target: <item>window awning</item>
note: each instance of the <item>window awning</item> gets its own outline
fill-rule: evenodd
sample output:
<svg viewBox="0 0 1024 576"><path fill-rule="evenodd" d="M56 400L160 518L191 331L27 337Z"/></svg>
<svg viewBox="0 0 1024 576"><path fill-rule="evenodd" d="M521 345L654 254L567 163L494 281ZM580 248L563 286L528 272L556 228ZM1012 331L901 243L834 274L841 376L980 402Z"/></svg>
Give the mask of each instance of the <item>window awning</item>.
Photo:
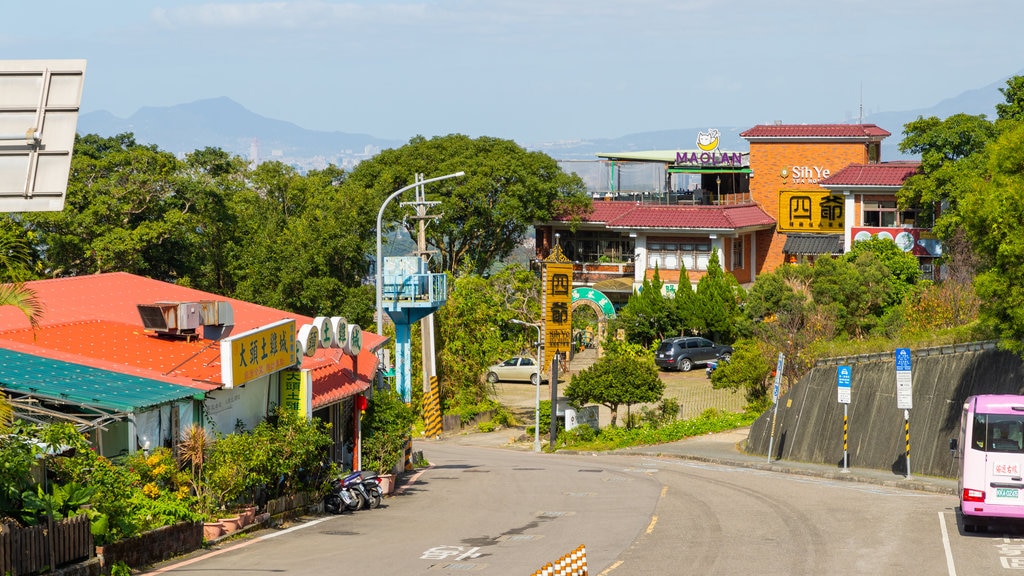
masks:
<svg viewBox="0 0 1024 576"><path fill-rule="evenodd" d="M844 253L844 240L842 235L818 234L787 234L782 253L794 255L819 255L823 254L840 255Z"/></svg>

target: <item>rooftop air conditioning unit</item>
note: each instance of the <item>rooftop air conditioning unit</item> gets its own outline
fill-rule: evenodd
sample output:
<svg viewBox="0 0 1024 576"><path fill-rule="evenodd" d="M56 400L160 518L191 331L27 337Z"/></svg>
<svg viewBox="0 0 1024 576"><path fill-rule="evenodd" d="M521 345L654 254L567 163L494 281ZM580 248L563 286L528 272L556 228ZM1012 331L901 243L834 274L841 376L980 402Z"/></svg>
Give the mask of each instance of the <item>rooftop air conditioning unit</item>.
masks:
<svg viewBox="0 0 1024 576"><path fill-rule="evenodd" d="M200 304L196 302L158 302L153 304L139 304L137 307L145 329L154 331L161 335L170 335L188 337L196 335L196 330L201 324Z"/></svg>
<svg viewBox="0 0 1024 576"><path fill-rule="evenodd" d="M199 302L202 325L206 326L229 325L233 325L233 310L229 302L225 301L216 301L208 300Z"/></svg>

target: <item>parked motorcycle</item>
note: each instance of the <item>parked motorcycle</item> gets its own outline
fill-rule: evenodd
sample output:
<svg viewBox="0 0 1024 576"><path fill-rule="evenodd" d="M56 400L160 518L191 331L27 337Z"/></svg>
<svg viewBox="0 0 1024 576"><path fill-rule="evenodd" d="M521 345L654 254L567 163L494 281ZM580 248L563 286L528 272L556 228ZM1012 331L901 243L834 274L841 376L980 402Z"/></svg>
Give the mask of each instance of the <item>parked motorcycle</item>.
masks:
<svg viewBox="0 0 1024 576"><path fill-rule="evenodd" d="M363 488L367 494L367 504L368 508L373 509L378 507L383 499L383 491L378 474L375 472L361 471L360 474Z"/></svg>
<svg viewBox="0 0 1024 576"><path fill-rule="evenodd" d="M345 482L346 478L337 477L332 479L330 489L324 500L324 508L326 512L334 514L340 514L347 510L356 510L362 506L362 502L352 487L346 486Z"/></svg>

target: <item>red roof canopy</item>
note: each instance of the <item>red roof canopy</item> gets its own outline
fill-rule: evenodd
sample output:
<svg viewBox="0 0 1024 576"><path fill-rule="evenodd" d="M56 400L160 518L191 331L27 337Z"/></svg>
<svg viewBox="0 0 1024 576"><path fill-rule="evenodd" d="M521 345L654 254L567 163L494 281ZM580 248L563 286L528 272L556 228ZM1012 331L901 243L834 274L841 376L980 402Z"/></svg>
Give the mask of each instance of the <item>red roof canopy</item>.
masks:
<svg viewBox="0 0 1024 576"><path fill-rule="evenodd" d="M852 164L847 166L820 182L820 185L826 188L845 187L888 187L899 188L911 176L919 172L921 162L913 161L867 164Z"/></svg>
<svg viewBox="0 0 1024 576"><path fill-rule="evenodd" d="M740 133L740 136L748 140L797 139L852 139L879 140L887 137L892 134L874 124L772 124L770 125L758 125Z"/></svg>

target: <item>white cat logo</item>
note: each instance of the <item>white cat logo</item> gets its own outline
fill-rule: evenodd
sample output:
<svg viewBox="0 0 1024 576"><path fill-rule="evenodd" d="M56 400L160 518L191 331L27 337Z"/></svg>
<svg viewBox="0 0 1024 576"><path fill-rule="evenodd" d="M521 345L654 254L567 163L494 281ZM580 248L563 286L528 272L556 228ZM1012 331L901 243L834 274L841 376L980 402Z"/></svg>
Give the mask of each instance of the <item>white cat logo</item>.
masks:
<svg viewBox="0 0 1024 576"><path fill-rule="evenodd" d="M697 143L698 148L704 151L712 151L717 149L719 145L720 133L718 129L709 129L708 132L698 132Z"/></svg>

